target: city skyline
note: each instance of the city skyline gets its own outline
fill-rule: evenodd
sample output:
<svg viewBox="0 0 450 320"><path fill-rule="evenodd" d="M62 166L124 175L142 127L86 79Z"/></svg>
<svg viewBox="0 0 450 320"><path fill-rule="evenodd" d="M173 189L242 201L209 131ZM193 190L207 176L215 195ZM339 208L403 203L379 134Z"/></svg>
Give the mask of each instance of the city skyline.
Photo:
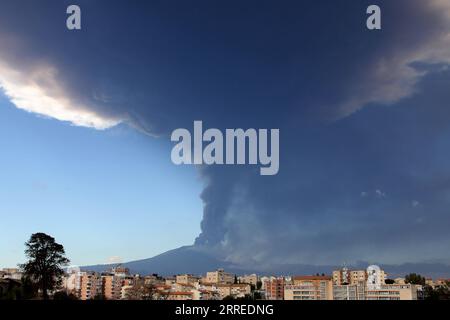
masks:
<svg viewBox="0 0 450 320"><path fill-rule="evenodd" d="M364 269L350 269L346 267L335 269L330 274L300 275L286 275L234 274L222 269L207 272L201 275L185 273L168 276L163 276L156 274L137 274L122 266L116 266L102 272L76 269L70 269L62 276L62 280L59 286L49 293L55 299L61 295L73 300L211 300L304 300L428 300L448 296L449 279L424 277L415 273L411 273L400 277L392 277L377 265L371 265ZM7 283L18 285L22 276L19 269L1 269L0 274L0 296L2 287Z"/></svg>

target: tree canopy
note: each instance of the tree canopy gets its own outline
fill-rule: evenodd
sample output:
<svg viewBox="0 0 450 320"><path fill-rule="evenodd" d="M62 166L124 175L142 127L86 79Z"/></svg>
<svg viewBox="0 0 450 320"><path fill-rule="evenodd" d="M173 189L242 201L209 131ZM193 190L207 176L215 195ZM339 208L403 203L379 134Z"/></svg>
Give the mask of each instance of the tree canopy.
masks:
<svg viewBox="0 0 450 320"><path fill-rule="evenodd" d="M61 244L57 243L54 238L44 233L34 233L25 244L26 248L25 253L28 259L28 261L20 266L23 271L25 276L38 285L44 299L48 299L48 291L53 290L59 286L61 282L61 277L64 273L63 267L69 263L69 259L66 258L64 248Z"/></svg>
<svg viewBox="0 0 450 320"><path fill-rule="evenodd" d="M407 283L421 285L425 285L426 281L425 277L422 276L418 274L414 273L411 273L405 276L405 282Z"/></svg>

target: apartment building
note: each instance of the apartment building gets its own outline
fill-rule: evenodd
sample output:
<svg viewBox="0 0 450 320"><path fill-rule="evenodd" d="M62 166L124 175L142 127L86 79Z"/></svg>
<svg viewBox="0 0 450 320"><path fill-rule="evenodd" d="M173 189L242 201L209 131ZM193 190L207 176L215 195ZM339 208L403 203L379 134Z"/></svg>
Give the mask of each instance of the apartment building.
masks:
<svg viewBox="0 0 450 320"><path fill-rule="evenodd" d="M250 275L246 275L240 276L238 277L238 281L239 283L243 283L250 284L256 287L257 285L258 280L258 276L256 274L252 274Z"/></svg>
<svg viewBox="0 0 450 320"><path fill-rule="evenodd" d="M103 295L104 298L108 300L117 300L121 299L122 295L122 288L125 277L120 275L119 276L110 274L112 275L102 275Z"/></svg>
<svg viewBox="0 0 450 320"><path fill-rule="evenodd" d="M83 272L79 272L78 278L76 286L80 288L79 296L81 300L89 300L99 296L103 295L103 281L101 276L97 273Z"/></svg>
<svg viewBox="0 0 450 320"><path fill-rule="evenodd" d="M286 285L284 291L284 300L333 300L333 292L332 277L328 276L294 276L292 285Z"/></svg>
<svg viewBox="0 0 450 320"><path fill-rule="evenodd" d="M285 281L284 277L270 277L270 278L264 281L264 288L267 301L268 300L284 300Z"/></svg>
<svg viewBox="0 0 450 320"><path fill-rule="evenodd" d="M379 288L372 288L368 287L366 293L366 300L417 300L417 293L421 288L421 286L414 285L410 284L398 284L386 285L381 285Z"/></svg>
<svg viewBox="0 0 450 320"><path fill-rule="evenodd" d="M365 300L366 298L366 288L365 283L366 282L362 281L357 284L341 285L333 285L333 300Z"/></svg>
<svg viewBox="0 0 450 320"><path fill-rule="evenodd" d="M167 285L171 285L176 284L177 280L176 282L176 277L166 277L164 281L165 284Z"/></svg>
<svg viewBox="0 0 450 320"><path fill-rule="evenodd" d="M347 285L345 284L355 285L359 283L360 282L365 282L367 279L367 275L366 270L350 270L346 268L341 268L343 269L333 271L332 274L333 285Z"/></svg>
<svg viewBox="0 0 450 320"><path fill-rule="evenodd" d="M356 285L361 282L366 282L368 279L368 270L350 270L345 267L338 270L333 271L332 274L333 285L344 285L348 284L352 285ZM377 272L378 279L380 283L384 283L387 276L384 270L379 269Z"/></svg>
<svg viewBox="0 0 450 320"><path fill-rule="evenodd" d="M20 273L20 269L16 268L3 268L1 271L4 273L9 274Z"/></svg>
<svg viewBox="0 0 450 320"><path fill-rule="evenodd" d="M185 283L176 283L170 286L173 291L179 291L181 292L186 291L190 291L197 288L196 287L195 284Z"/></svg>
<svg viewBox="0 0 450 320"><path fill-rule="evenodd" d="M176 282L176 278L166 278L170 280L168 281L166 281L166 279L162 277L157 275L158 274L154 274L152 275L148 275L143 278L144 280L144 284L147 285L157 285L164 284L169 283L167 284L172 284Z"/></svg>
<svg viewBox="0 0 450 320"><path fill-rule="evenodd" d="M223 269L218 269L217 271L209 272L207 272L206 277L202 279L202 281L207 283L224 284L233 284L235 279L235 277L233 274L225 272Z"/></svg>
<svg viewBox="0 0 450 320"><path fill-rule="evenodd" d="M226 297L231 296L234 298L239 298L244 297L251 294L251 286L248 284L218 284L214 287L218 293L220 298L222 299Z"/></svg>
<svg viewBox="0 0 450 320"><path fill-rule="evenodd" d="M17 280L20 281L22 277L22 272L17 268L3 268L0 273L0 278L7 279Z"/></svg>
<svg viewBox="0 0 450 320"><path fill-rule="evenodd" d="M118 266L117 267L113 267L109 272L117 276L124 277L128 276L129 274L129 268L126 268Z"/></svg>
<svg viewBox="0 0 450 320"><path fill-rule="evenodd" d="M201 278L201 277L196 276L189 274L184 274L182 275L177 275L176 278L176 283L181 284L189 284L194 285L194 284L198 283Z"/></svg>
<svg viewBox="0 0 450 320"><path fill-rule="evenodd" d="M177 292L171 292L167 293L167 300L193 300L193 293L191 292L181 292L175 291Z"/></svg>
<svg viewBox="0 0 450 320"><path fill-rule="evenodd" d="M63 276L62 281L62 287L64 288L67 293L71 293L76 295L79 291L80 287L79 286L79 280L76 279L79 277L79 272L71 272ZM77 284L78 282L78 286L77 288Z"/></svg>
<svg viewBox="0 0 450 320"><path fill-rule="evenodd" d="M193 289L195 290L191 290L192 294L192 300L216 300L220 299L220 295L216 292L214 291L198 289Z"/></svg>
<svg viewBox="0 0 450 320"><path fill-rule="evenodd" d="M436 286L441 286L445 285L450 284L450 279L440 278L436 280L434 284Z"/></svg>
<svg viewBox="0 0 450 320"><path fill-rule="evenodd" d="M244 297L251 294L251 288L250 284L234 284L232 285L231 286L231 295L236 298L243 297Z"/></svg>

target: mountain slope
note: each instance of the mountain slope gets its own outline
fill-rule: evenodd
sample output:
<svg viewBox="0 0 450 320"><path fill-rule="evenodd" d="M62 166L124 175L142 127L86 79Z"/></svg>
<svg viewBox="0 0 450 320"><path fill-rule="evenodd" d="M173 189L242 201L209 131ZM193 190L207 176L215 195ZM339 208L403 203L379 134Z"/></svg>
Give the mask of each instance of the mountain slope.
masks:
<svg viewBox="0 0 450 320"><path fill-rule="evenodd" d="M239 273L251 271L237 268L226 262L217 259L193 246L184 246L179 248L171 250L151 258L123 263L122 266L129 268L131 273L148 274L156 273L162 275L171 275L184 273L199 274L203 274L209 271L215 270L219 268L223 268L230 272ZM114 264L107 265L98 265L81 267L84 270L99 271L104 271L116 265Z"/></svg>
<svg viewBox="0 0 450 320"><path fill-rule="evenodd" d="M332 270L336 270L340 266L332 265L323 265L319 266L303 264L275 264L268 268L262 269L259 265L249 266L238 266L228 262L220 260L195 246L184 246L166 252L150 258L123 263L122 266L129 268L131 273L137 273L143 275L156 273L165 276L187 273L199 275L203 275L207 272L222 268L229 272L237 274L242 274L257 273L261 275L309 275L319 273L331 274ZM450 278L450 266L440 263L406 263L398 265L393 265L379 264L388 274L390 278L402 276L413 272L421 274L428 277L439 278L437 277ZM118 264L106 264L102 265L85 266L80 269L85 270L101 272L105 271ZM362 261L355 265L347 267L353 269L365 269L370 263Z"/></svg>

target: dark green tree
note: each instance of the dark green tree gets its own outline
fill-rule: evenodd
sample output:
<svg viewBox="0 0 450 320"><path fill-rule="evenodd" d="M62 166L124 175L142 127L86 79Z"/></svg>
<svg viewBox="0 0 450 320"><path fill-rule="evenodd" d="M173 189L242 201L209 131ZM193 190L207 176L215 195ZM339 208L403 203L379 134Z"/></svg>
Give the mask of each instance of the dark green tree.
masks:
<svg viewBox="0 0 450 320"><path fill-rule="evenodd" d="M78 300L78 298L72 293L68 294L67 292L63 291L57 291L53 296L53 300Z"/></svg>
<svg viewBox="0 0 450 320"><path fill-rule="evenodd" d="M391 279L385 279L385 284L394 284L395 282L395 280Z"/></svg>
<svg viewBox="0 0 450 320"><path fill-rule="evenodd" d="M64 249L62 245L55 242L54 238L44 233L34 233L31 237L25 244L26 248L25 253L28 259L28 261L20 266L25 276L36 284L39 288L41 290L43 299L48 299L48 291L56 289L61 284L61 277L64 273L63 267L69 263L69 259L66 258Z"/></svg>
<svg viewBox="0 0 450 320"><path fill-rule="evenodd" d="M259 290L261 289L262 285L262 281L258 280L256 285L256 289Z"/></svg>
<svg viewBox="0 0 450 320"><path fill-rule="evenodd" d="M93 298L93 300L106 300L105 296L101 293L96 294Z"/></svg>
<svg viewBox="0 0 450 320"><path fill-rule="evenodd" d="M415 273L411 273L405 276L405 282L407 283L421 285L425 285L426 281L426 279L420 275Z"/></svg>
<svg viewBox="0 0 450 320"><path fill-rule="evenodd" d="M437 286L434 288L430 286L426 285L424 288L424 298L427 300L450 300L450 287L447 283L443 285Z"/></svg>
<svg viewBox="0 0 450 320"><path fill-rule="evenodd" d="M258 291L255 291L253 294L253 299L256 300L262 300L263 298L262 294Z"/></svg>
<svg viewBox="0 0 450 320"><path fill-rule="evenodd" d="M9 300L25 300L32 299L36 297L37 291L36 285L27 278L26 277L22 277L21 281L10 279L0 279L0 300L6 299Z"/></svg>
<svg viewBox="0 0 450 320"><path fill-rule="evenodd" d="M18 300L22 299L20 282L16 280L8 279L0 279L0 300Z"/></svg>

